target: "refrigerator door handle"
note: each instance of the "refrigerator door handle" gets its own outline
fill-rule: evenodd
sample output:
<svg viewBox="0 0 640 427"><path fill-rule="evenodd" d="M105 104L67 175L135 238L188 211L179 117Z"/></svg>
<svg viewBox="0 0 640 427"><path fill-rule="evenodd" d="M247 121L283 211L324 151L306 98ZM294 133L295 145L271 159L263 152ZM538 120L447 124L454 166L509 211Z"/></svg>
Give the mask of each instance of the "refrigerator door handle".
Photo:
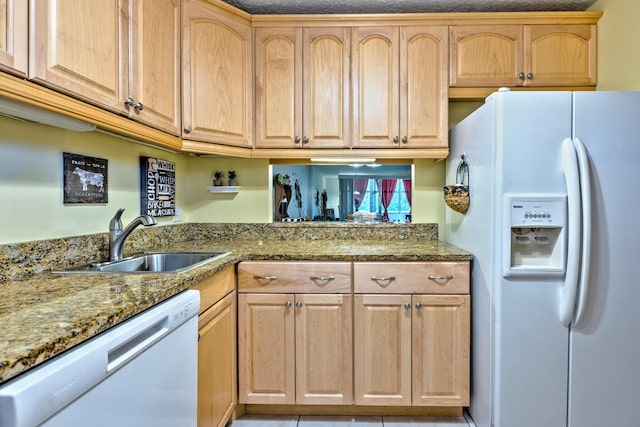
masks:
<svg viewBox="0 0 640 427"><path fill-rule="evenodd" d="M580 259L579 255L581 240L581 199L579 169L576 150L573 142L570 138L566 138L562 144L562 167L566 182L568 201L567 216L568 240L567 245L565 282L560 294L559 315L561 323L565 326L569 326L573 317L577 294L579 269L580 269Z"/></svg>
<svg viewBox="0 0 640 427"><path fill-rule="evenodd" d="M583 142L578 138L574 138L573 143L576 149L580 180L581 205L582 219L581 248L580 263L581 263L579 279L578 298L573 326L577 325L582 319L584 314L589 283L588 271L591 248L591 234L592 214L591 207L592 203L591 198L591 188L589 164L586 148Z"/></svg>

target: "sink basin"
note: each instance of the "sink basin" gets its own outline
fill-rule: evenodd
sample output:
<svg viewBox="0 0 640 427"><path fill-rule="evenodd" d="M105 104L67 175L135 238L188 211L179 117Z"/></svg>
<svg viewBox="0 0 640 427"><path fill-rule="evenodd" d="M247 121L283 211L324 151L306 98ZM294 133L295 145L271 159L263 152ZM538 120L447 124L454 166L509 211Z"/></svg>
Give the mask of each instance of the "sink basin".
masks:
<svg viewBox="0 0 640 427"><path fill-rule="evenodd" d="M150 252L132 256L116 261L95 262L57 271L53 273L181 273L215 260L229 254L231 252Z"/></svg>

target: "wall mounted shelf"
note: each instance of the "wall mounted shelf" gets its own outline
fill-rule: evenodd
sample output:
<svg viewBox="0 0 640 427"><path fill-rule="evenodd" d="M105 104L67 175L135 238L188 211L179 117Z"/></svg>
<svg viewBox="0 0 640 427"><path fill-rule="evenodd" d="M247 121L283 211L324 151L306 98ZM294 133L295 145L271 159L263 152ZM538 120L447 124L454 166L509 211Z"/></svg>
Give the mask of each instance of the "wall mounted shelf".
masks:
<svg viewBox="0 0 640 427"><path fill-rule="evenodd" d="M236 193L240 190L241 186L208 186L207 189L212 193Z"/></svg>

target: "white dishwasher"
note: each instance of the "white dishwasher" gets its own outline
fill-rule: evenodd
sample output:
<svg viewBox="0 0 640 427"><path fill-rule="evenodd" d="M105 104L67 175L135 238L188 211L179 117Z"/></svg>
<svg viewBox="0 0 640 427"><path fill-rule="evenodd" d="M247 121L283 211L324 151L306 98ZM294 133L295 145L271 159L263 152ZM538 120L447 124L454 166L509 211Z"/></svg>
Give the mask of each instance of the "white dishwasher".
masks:
<svg viewBox="0 0 640 427"><path fill-rule="evenodd" d="M181 293L116 326L84 343L0 386L0 427L32 427L36 426L63 427L188 427L197 426L197 348L198 336L197 317L200 301L198 291L190 290Z"/></svg>

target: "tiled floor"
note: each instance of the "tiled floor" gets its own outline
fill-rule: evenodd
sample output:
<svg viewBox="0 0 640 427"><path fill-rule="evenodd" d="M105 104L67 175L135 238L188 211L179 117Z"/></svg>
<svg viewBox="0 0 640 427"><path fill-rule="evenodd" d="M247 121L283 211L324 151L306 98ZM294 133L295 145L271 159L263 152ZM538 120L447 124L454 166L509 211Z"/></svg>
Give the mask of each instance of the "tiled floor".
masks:
<svg viewBox="0 0 640 427"><path fill-rule="evenodd" d="M470 427L464 417L447 418L439 417L428 417L372 416L315 416L273 415L269 416L247 415L233 422L230 426L235 427L348 427L356 426L363 427Z"/></svg>

